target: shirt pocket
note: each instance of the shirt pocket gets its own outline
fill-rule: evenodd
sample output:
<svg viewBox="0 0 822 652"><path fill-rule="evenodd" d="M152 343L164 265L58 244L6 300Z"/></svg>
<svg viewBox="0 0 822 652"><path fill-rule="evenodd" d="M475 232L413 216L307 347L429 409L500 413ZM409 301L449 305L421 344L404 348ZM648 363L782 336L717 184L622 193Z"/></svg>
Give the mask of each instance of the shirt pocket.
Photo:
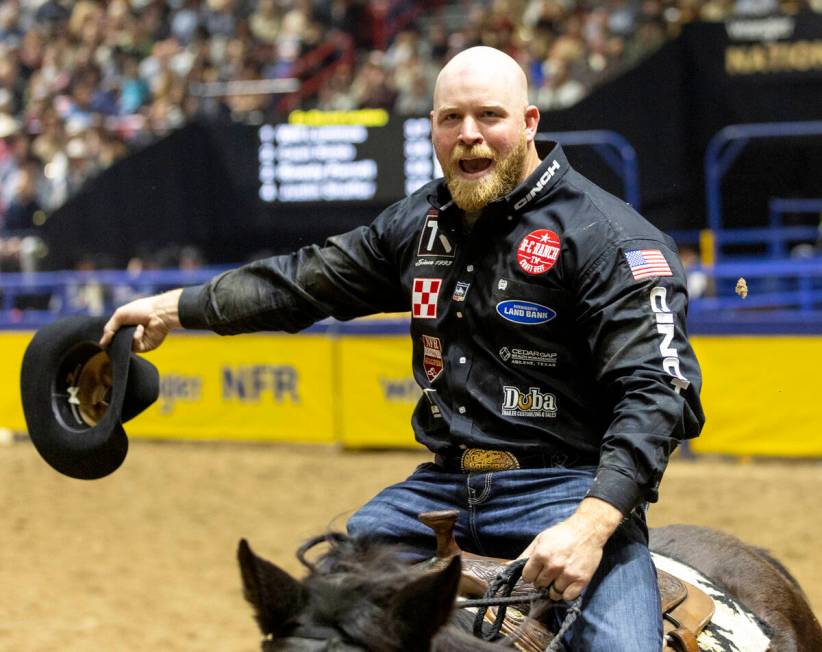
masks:
<svg viewBox="0 0 822 652"><path fill-rule="evenodd" d="M499 324L503 326L542 331L547 327L552 331L570 318L570 303L564 290L548 288L538 284L519 281L508 281L494 288L493 308Z"/></svg>

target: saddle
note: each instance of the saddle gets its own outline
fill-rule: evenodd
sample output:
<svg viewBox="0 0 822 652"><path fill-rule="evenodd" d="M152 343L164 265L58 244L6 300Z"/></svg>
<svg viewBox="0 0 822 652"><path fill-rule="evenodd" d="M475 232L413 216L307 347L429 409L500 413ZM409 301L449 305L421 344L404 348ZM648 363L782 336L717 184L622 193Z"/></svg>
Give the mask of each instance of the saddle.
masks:
<svg viewBox="0 0 822 652"><path fill-rule="evenodd" d="M664 646L663 652L699 652L697 638L710 621L715 609L713 600L699 588L658 568L657 572L663 620ZM458 595L462 598L471 599L483 597L502 566L508 564L511 560L476 555L462 551L456 542L454 535L454 528L458 514L454 509L420 514L419 519L433 530L436 536L436 560L450 559L455 554L461 555L463 567ZM508 609L501 633L515 639L515 647L524 652L542 652L555 636L544 625L516 609ZM531 584L520 580L510 595L528 595L536 589ZM496 610L490 607L485 618L492 622L496 619Z"/></svg>

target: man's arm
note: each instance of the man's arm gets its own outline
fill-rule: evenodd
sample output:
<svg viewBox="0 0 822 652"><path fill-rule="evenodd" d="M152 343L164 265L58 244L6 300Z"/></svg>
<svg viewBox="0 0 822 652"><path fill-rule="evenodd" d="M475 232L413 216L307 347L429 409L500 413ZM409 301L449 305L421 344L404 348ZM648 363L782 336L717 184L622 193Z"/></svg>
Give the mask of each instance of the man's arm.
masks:
<svg viewBox="0 0 822 652"><path fill-rule="evenodd" d="M331 316L343 320L378 312L397 312L409 309L407 297L400 286L396 249L400 239L394 231L395 217L404 215L403 203L399 202L382 212L369 227L363 227L329 238L324 246L309 245L287 255L275 256L220 274L204 285L176 290L132 302L118 309L106 325L101 345L108 345L115 331L124 325L135 325L134 350L140 352L152 350L161 344L168 333L174 328L207 329L223 335L268 330L297 332L324 318Z"/></svg>
<svg viewBox="0 0 822 652"><path fill-rule="evenodd" d="M153 350L159 346L171 330L181 327L179 316L179 299L182 293L182 289L176 289L157 295L138 299L118 308L106 324L99 344L104 348L108 346L117 330L124 326L136 325L132 347L135 352L142 353Z"/></svg>
<svg viewBox="0 0 822 652"><path fill-rule="evenodd" d="M687 298L684 273L675 253L661 243L639 241L608 248L584 273L578 287L577 320L596 363L597 382L613 413L612 420L603 438L598 471L586 497L571 517L539 534L521 556L530 558L522 576L542 587L554 582L551 598L573 599L588 584L601 560L604 545L622 521L640 502L656 500L657 488L670 455L682 438L698 435L704 420L698 395L701 379L698 364L688 341L685 326ZM628 251L657 251L666 259L669 269L660 264L660 277L636 278Z"/></svg>

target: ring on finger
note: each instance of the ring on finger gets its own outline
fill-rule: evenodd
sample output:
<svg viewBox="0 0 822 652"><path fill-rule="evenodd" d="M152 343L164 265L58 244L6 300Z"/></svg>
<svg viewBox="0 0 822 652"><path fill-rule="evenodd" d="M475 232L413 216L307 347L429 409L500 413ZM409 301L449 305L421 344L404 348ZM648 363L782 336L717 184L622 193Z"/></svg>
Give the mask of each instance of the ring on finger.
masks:
<svg viewBox="0 0 822 652"><path fill-rule="evenodd" d="M553 600L558 601L562 599L563 591L559 590L552 582L548 587L548 591L549 597ZM555 599L553 595L559 596Z"/></svg>

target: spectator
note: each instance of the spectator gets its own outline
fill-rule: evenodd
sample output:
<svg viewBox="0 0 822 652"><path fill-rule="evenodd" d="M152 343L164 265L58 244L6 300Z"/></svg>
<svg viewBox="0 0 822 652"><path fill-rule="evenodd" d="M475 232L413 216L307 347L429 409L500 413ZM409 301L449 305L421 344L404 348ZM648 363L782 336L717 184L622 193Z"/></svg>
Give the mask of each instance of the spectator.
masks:
<svg viewBox="0 0 822 652"><path fill-rule="evenodd" d="M286 104L266 96L248 95L224 99L188 93L190 84L286 78L297 75L305 81L328 65L335 67L313 96L300 97L301 104L335 111L374 106L407 115L427 113L434 71L456 52L479 43L504 49L519 61L529 77L535 103L546 109L572 106L605 79L642 59L692 19L722 20L731 15L794 12L800 4L790 0L611 0L601 3L560 0L487 0L481 3L453 0L448 4L386 0L376 3L359 0L164 0L39 0L35 2L6 0L0 4L0 122L14 121L19 138L9 133L0 154L0 216L15 198L10 180L20 163L35 155L42 165L36 198L43 210L54 210L91 175L96 174L126 153L127 148L152 142L195 116L256 116ZM434 11L425 31L406 21L419 8ZM448 29L447 15L455 6L460 13L460 29ZM300 58L327 45L308 66ZM816 0L807 5L819 11L822 7ZM344 43L352 43L357 49L351 54Z"/></svg>
<svg viewBox="0 0 822 652"><path fill-rule="evenodd" d="M546 69L545 80L536 95L535 102L538 107L546 109L562 109L571 106L580 100L585 94L585 89L582 83L570 77L568 71L568 64L561 58L546 61Z"/></svg>
<svg viewBox="0 0 822 652"><path fill-rule="evenodd" d="M184 0L179 8L173 13L170 23L171 34L180 43L186 45L192 41L197 33L204 25L204 13L201 0Z"/></svg>
<svg viewBox="0 0 822 652"><path fill-rule="evenodd" d="M431 102L428 82L421 74L417 74L412 78L409 86L401 90L397 99L395 107L396 112L401 115L426 115L431 109Z"/></svg>
<svg viewBox="0 0 822 652"><path fill-rule="evenodd" d="M12 198L5 211L3 226L3 233L5 237L21 237L32 234L35 224L35 216L44 214L37 196L38 162L34 159L28 159L17 169L10 181L12 188Z"/></svg>
<svg viewBox="0 0 822 652"><path fill-rule="evenodd" d="M276 43L278 35L280 31L281 21L280 9L275 0L259 0L256 10L252 13L249 19L249 24L251 32L256 39L264 43L272 44Z"/></svg>

